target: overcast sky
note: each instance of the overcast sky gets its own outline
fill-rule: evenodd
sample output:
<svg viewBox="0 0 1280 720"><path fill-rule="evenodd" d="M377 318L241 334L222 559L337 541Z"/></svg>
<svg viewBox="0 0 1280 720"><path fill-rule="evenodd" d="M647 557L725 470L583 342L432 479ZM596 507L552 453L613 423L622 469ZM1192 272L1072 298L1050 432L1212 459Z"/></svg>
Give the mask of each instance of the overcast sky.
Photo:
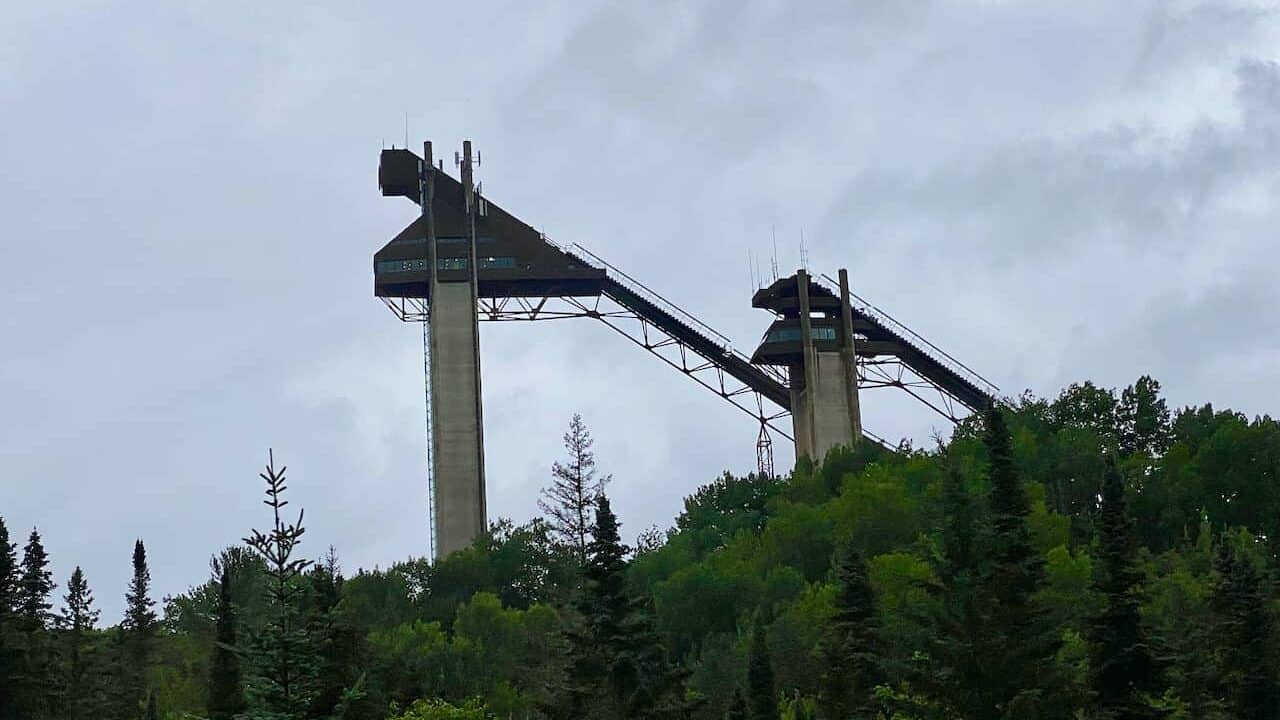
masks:
<svg viewBox="0 0 1280 720"><path fill-rule="evenodd" d="M388 144L431 139L445 158L467 137L481 150L485 194L561 243L581 242L751 350L770 318L750 307L749 250L767 259L775 227L780 269L796 269L802 232L814 271L849 267L854 288L1012 393L1053 394L1074 379L1120 387L1150 372L1176 406L1209 401L1254 415L1274 411L1280 386L1277 233L1280 222L1280 7L1273 2L584 2L360 3L5 3L0 26L0 509L16 541L40 526L60 585L81 564L109 623L118 623L134 538L146 539L157 596L179 592L207 577L207 556L267 522L257 475L270 446L289 468L291 500L308 511L307 553L335 544L348 570L386 565L427 551L421 330L398 322L372 295L371 254L415 217L413 204L377 193L377 151ZM685 494L724 471L747 472L754 464L754 421L593 321L481 326L490 513L529 519L571 413L583 413L628 535L672 520ZM865 425L888 437L928 438L941 419L883 390L863 395Z"/></svg>

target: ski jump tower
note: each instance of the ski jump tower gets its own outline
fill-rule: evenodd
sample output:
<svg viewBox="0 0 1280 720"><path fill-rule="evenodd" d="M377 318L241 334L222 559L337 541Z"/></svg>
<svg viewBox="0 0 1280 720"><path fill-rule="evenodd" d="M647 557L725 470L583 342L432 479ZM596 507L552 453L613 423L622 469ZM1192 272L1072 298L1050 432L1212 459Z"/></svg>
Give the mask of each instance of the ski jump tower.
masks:
<svg viewBox="0 0 1280 720"><path fill-rule="evenodd" d="M833 446L857 444L863 438L886 444L862 426L859 391L879 387L898 387L955 423L995 400L997 387L849 290L846 272L841 269L839 282L801 270L754 293L752 306L770 311L776 318L751 358L734 350L730 340L580 245L560 247L483 196L472 175L480 159L468 140L454 156L459 178L451 178L427 141L421 157L407 149L382 150L378 174L382 195L406 197L419 206L419 216L374 254L374 292L402 321L423 323L427 374L428 439L433 555L438 558L466 547L487 528L478 322L543 320L582 317L597 319L759 421L757 451L760 473L773 475L772 435L794 440L796 456L820 461Z"/></svg>

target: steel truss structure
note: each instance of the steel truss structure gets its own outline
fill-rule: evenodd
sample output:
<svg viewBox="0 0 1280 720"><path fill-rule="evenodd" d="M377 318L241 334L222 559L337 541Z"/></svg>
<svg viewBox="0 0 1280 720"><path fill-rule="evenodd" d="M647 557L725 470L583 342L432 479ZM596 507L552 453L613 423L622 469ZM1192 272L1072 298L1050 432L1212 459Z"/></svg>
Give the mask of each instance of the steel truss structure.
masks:
<svg viewBox="0 0 1280 720"><path fill-rule="evenodd" d="M721 348L722 355L700 351L639 313L620 304L605 295L584 297L523 297L479 298L477 306L480 320L489 322L546 321L580 318L594 318L755 419L760 426L757 442L757 460L760 473L773 475L772 432L794 442L788 406L780 407L758 390L737 379L726 367L723 356L744 357L728 348ZM955 423L968 414L957 408L958 402L942 388L910 371L910 367L898 360L861 356L858 361L858 388L899 387ZM381 298L389 309L403 322L426 322L429 314L426 300L419 298ZM787 387L788 380L784 373L770 366L756 366L781 388ZM884 438L864 428L864 435L884 448L894 448ZM925 388L936 391L939 399L931 401L924 392Z"/></svg>
<svg viewBox="0 0 1280 720"><path fill-rule="evenodd" d="M592 318L600 321L619 334L757 420L762 428L758 444L769 446L770 430L790 440L794 440L790 427L790 409L777 407L759 391L738 380L728 372L722 360L709 353L702 353L640 314L617 303L605 295L586 297L523 297L479 298L477 307L480 320L489 322L544 321L578 318ZM428 315L425 300L418 298L382 298L384 302L403 322L426 322ZM786 376L772 368L760 368L782 387L786 386ZM724 353L746 360L725 348Z"/></svg>
<svg viewBox="0 0 1280 720"><path fill-rule="evenodd" d="M858 384L859 390L888 387L900 389L953 423L957 424L980 408L973 408L966 405L936 382L917 373L898 356L867 356L860 352L857 360Z"/></svg>

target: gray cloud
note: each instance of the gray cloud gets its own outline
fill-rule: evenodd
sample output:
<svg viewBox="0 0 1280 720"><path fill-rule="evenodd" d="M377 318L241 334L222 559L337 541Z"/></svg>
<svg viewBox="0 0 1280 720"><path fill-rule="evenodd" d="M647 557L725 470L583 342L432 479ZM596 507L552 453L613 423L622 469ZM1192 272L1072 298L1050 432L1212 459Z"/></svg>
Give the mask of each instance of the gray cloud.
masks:
<svg viewBox="0 0 1280 720"><path fill-rule="evenodd" d="M0 509L16 536L38 523L47 538L60 582L81 563L112 622L119 616L133 537L149 541L158 590L172 594L203 578L205 557L261 521L256 474L270 445L290 467L295 502L308 508L310 552L335 543L350 567L384 565L426 551L421 338L371 298L370 253L413 218L410 204L378 197L373 174L380 145L425 135L447 151L465 135L482 149L485 192L559 241L589 246L750 349L768 318L749 308L748 249L767 262L776 228L781 271L795 268L802 231L815 269L851 268L856 289L1005 387L1050 393L1074 378L1122 385L1143 371L1158 375L1176 404L1209 400L1263 413L1276 389L1274 303L1278 81L1273 47L1280 34L1273 3L1075 3L1062 6L936 2L794 3L763 1L695 4L525 3L459 8L188 4L11 8L0 31L0 219L0 338ZM628 532L671 520L685 494L726 468L741 472L754 466L753 421L592 321L483 327L488 468L494 514L528 518L572 412L586 416ZM925 441L939 420L883 390L864 398L869 428Z"/></svg>

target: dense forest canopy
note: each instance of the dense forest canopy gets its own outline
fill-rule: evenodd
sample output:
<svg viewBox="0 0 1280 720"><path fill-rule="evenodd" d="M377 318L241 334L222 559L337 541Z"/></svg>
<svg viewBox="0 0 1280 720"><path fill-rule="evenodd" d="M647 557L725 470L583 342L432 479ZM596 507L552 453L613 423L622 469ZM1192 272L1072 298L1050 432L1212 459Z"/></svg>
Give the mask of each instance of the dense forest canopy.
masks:
<svg viewBox="0 0 1280 720"><path fill-rule="evenodd" d="M284 509L284 471L271 464L263 474L272 513L248 537L213 556L209 581L155 605L143 541L134 548L126 617L104 628L98 619L89 582L79 570L55 587L38 529L23 537L0 525L0 718L572 718L963 718L1280 718L1275 627L1280 541L1280 423L1205 406L1170 412L1155 381L1145 376L1119 393L1087 383L1071 385L1053 400L1024 395L1005 408L966 420L946 443L891 452L869 445L835 451L818 466L802 461L788 477L722 476L697 489L667 532L646 532L634 548L624 546L581 420L575 418L540 517L523 524L500 520L468 549L439 560L409 559L382 570L344 573L334 550L311 562L321 543L303 542L303 518Z"/></svg>

